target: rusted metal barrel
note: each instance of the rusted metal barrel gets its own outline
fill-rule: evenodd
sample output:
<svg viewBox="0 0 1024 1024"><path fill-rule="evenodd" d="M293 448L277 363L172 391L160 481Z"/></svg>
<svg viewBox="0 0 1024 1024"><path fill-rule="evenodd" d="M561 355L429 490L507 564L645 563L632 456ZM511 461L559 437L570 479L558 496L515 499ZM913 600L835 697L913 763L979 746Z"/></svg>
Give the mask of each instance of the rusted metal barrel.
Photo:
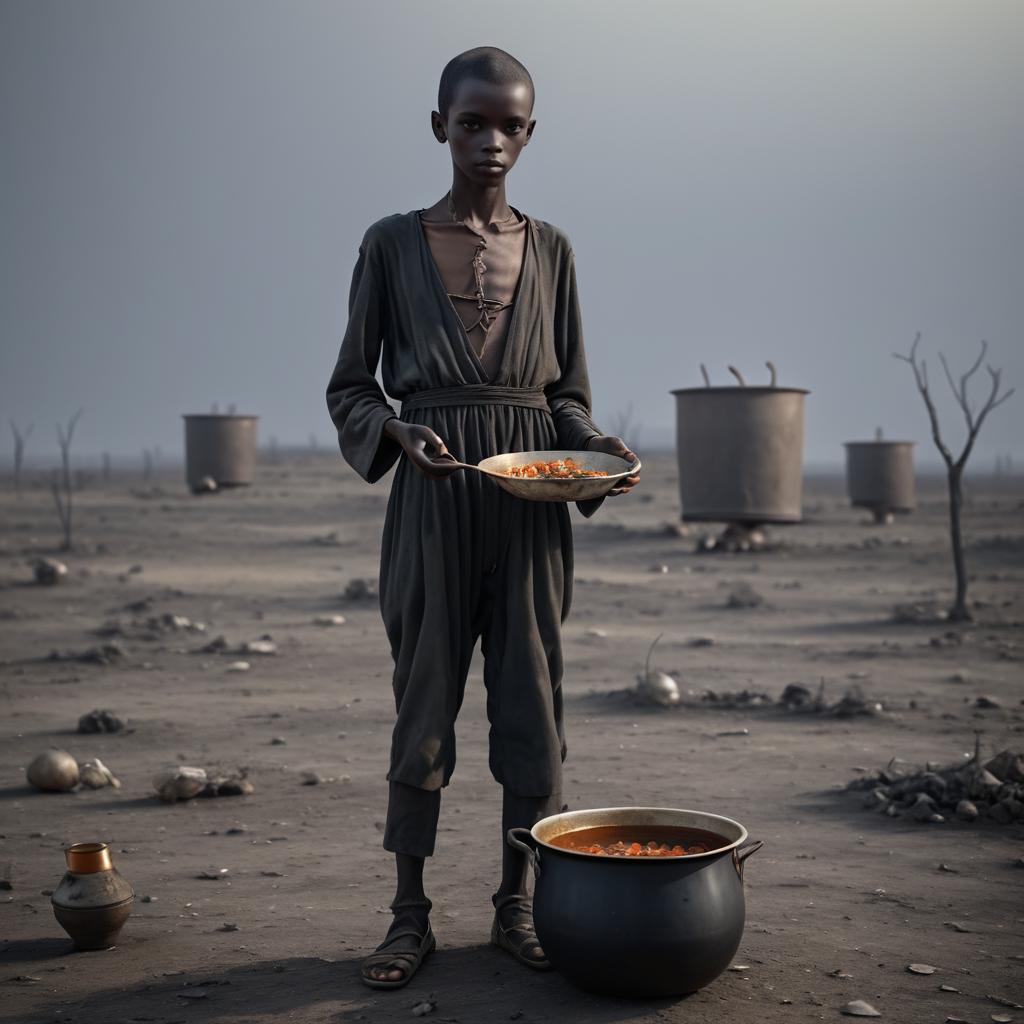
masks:
<svg viewBox="0 0 1024 1024"><path fill-rule="evenodd" d="M212 478L219 487L250 485L254 477L257 449L257 415L211 414L184 414L185 427L186 481L191 490L199 490L205 477Z"/></svg>
<svg viewBox="0 0 1024 1024"><path fill-rule="evenodd" d="M875 441L846 442L846 474L848 495L852 506L871 509L879 520L889 513L908 513L916 507L913 450L915 442L905 441L873 440Z"/></svg>
<svg viewBox="0 0 1024 1024"><path fill-rule="evenodd" d="M769 386L694 387L676 390L677 452L683 519L757 524L798 522L801 518L804 408L805 389Z"/></svg>

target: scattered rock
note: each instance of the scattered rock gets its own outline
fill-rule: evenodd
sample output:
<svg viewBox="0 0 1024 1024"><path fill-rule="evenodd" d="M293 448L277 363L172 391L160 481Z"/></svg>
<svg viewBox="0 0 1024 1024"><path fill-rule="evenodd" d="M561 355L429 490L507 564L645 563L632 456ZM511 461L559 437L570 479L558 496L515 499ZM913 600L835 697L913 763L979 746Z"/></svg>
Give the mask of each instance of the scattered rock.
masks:
<svg viewBox="0 0 1024 1024"><path fill-rule="evenodd" d="M714 646L715 641L712 637L700 636L702 637L694 637L687 641L687 647L697 648Z"/></svg>
<svg viewBox="0 0 1024 1024"><path fill-rule="evenodd" d="M347 585L343 593L343 598L348 601L367 601L376 599L378 595L376 581L368 578L353 578Z"/></svg>
<svg viewBox="0 0 1024 1024"><path fill-rule="evenodd" d="M13 865L11 861L7 861L0 865L0 891L11 891L13 888L12 873L13 875Z"/></svg>
<svg viewBox="0 0 1024 1024"><path fill-rule="evenodd" d="M657 564L650 566L648 571L653 574L668 574L669 570L668 565L662 564Z"/></svg>
<svg viewBox="0 0 1024 1024"><path fill-rule="evenodd" d="M26 776L29 783L36 788L45 791L66 792L75 788L79 781L79 771L77 763L73 757L65 751L57 748L51 748L36 756L26 769Z"/></svg>
<svg viewBox="0 0 1024 1024"><path fill-rule="evenodd" d="M126 727L126 721L108 709L95 709L79 717L77 731L84 734L105 733L114 733L123 731Z"/></svg>
<svg viewBox="0 0 1024 1024"><path fill-rule="evenodd" d="M1002 706L993 698L986 696L977 696L974 706L979 709L997 709Z"/></svg>
<svg viewBox="0 0 1024 1024"><path fill-rule="evenodd" d="M267 656L277 654L277 645L266 635L256 640L243 643L238 652L242 654Z"/></svg>
<svg viewBox="0 0 1024 1024"><path fill-rule="evenodd" d="M841 1011L844 1015L863 1017L880 1017L881 1013L870 1004L863 1000L853 1000L844 1005Z"/></svg>
<svg viewBox="0 0 1024 1024"><path fill-rule="evenodd" d="M251 667L249 661L237 660L230 663L227 667L226 671L239 673L249 671Z"/></svg>
<svg viewBox="0 0 1024 1024"><path fill-rule="evenodd" d="M199 872L195 877L201 880L220 880L229 874L229 868L209 868Z"/></svg>
<svg viewBox="0 0 1024 1024"><path fill-rule="evenodd" d="M864 802L865 807L879 807L892 816L905 812L916 821L936 823L944 821L947 814L965 822L986 819L1003 825L1024 821L1024 782L1001 778L991 771L989 765L1014 778L1024 764L1024 755L1006 749L987 762L982 762L979 736L973 756L944 768L930 764L923 769L891 762L885 769L860 775L849 782L846 789L871 792ZM939 870L953 870L941 864Z"/></svg>
<svg viewBox="0 0 1024 1024"><path fill-rule="evenodd" d="M741 581L733 587L728 596L725 606L730 609L748 609L757 607L763 604L764 597L747 582Z"/></svg>
<svg viewBox="0 0 1024 1024"><path fill-rule="evenodd" d="M239 926L234 923L223 923L216 931L223 932L235 932L239 931Z"/></svg>
<svg viewBox="0 0 1024 1024"><path fill-rule="evenodd" d="M590 628L586 630L585 635L592 638L601 639L607 638L607 631L599 628Z"/></svg>
<svg viewBox="0 0 1024 1024"><path fill-rule="evenodd" d="M198 496L218 492L218 485L215 479L210 476L205 476L191 485L191 493Z"/></svg>
<svg viewBox="0 0 1024 1024"><path fill-rule="evenodd" d="M273 736L270 741L270 745L286 745L287 743L286 739L282 737L278 736Z"/></svg>
<svg viewBox="0 0 1024 1024"><path fill-rule="evenodd" d="M230 650L230 646L225 636L221 634L216 636L203 646L195 649L193 653L223 653Z"/></svg>
<svg viewBox="0 0 1024 1024"><path fill-rule="evenodd" d="M67 576L67 566L58 560L47 558L39 558L30 563L33 569L35 582L42 585L55 585Z"/></svg>
<svg viewBox="0 0 1024 1024"><path fill-rule="evenodd" d="M98 758L94 758L79 764L79 777L82 784L87 787L93 789L104 788L108 786L120 789L121 783L110 771L104 763Z"/></svg>
<svg viewBox="0 0 1024 1024"><path fill-rule="evenodd" d="M436 998L432 992L426 999L422 999L413 1004L411 1011L413 1016L418 1017L426 1016L436 1010L437 1005Z"/></svg>
<svg viewBox="0 0 1024 1024"><path fill-rule="evenodd" d="M961 923L952 921L944 922L944 925L954 931L960 933L972 933L973 929L966 926Z"/></svg>
<svg viewBox="0 0 1024 1024"><path fill-rule="evenodd" d="M315 616L313 620L314 624L322 626L337 626L345 624L346 620L344 616L339 614L325 614Z"/></svg>
<svg viewBox="0 0 1024 1024"><path fill-rule="evenodd" d="M939 986L939 990L948 993L960 994L960 990L950 985L944 984Z"/></svg>
<svg viewBox="0 0 1024 1024"><path fill-rule="evenodd" d="M111 640L106 643L77 652L52 650L48 656L49 661L76 661L88 664L108 665L116 663L127 656L127 650L116 640Z"/></svg>
<svg viewBox="0 0 1024 1024"><path fill-rule="evenodd" d="M324 781L323 777L316 771L303 771L301 774L301 784L308 786L319 785L323 783Z"/></svg>
<svg viewBox="0 0 1024 1024"><path fill-rule="evenodd" d="M936 969L935 967L927 964L919 963L912 963L907 966L908 972L920 975L930 975L935 973Z"/></svg>
<svg viewBox="0 0 1024 1024"><path fill-rule="evenodd" d="M160 799L165 802L190 799L198 795L209 781L206 771L201 768L185 766L171 766L160 771L153 777L153 785Z"/></svg>

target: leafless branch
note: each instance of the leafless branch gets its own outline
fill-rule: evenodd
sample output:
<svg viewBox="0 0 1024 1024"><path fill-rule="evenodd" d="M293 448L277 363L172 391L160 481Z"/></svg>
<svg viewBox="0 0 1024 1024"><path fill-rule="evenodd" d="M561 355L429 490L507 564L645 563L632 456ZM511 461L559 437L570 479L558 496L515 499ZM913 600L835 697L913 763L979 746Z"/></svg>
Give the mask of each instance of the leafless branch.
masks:
<svg viewBox="0 0 1024 1024"><path fill-rule="evenodd" d="M925 403L929 418L934 442L947 465L951 466L955 463L952 454L941 438L939 422L937 412L930 394L927 377L927 369L925 361L918 362L916 350L921 339L921 332L918 330L913 343L909 355L894 353L894 357L909 364L913 371L918 389Z"/></svg>

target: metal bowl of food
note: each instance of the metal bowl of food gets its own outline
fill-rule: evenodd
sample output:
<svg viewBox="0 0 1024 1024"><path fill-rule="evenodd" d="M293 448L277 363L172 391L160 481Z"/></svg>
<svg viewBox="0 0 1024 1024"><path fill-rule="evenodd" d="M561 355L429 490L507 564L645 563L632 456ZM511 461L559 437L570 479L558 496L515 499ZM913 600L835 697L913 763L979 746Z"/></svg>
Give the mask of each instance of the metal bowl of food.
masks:
<svg viewBox="0 0 1024 1024"><path fill-rule="evenodd" d="M465 466L485 473L507 492L526 500L574 502L604 497L623 480L640 471L640 460L633 463L614 455L593 451L548 450L512 453L488 457L475 466Z"/></svg>

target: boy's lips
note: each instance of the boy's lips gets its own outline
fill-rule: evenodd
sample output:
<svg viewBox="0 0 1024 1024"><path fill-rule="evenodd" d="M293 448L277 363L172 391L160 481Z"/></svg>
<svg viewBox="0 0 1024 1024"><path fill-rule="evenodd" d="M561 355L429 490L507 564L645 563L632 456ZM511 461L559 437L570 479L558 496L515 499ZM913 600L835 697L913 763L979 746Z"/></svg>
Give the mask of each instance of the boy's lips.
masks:
<svg viewBox="0 0 1024 1024"><path fill-rule="evenodd" d="M505 165L499 161L490 160L492 161L484 161L478 162L477 166L486 169L498 170L503 169Z"/></svg>

